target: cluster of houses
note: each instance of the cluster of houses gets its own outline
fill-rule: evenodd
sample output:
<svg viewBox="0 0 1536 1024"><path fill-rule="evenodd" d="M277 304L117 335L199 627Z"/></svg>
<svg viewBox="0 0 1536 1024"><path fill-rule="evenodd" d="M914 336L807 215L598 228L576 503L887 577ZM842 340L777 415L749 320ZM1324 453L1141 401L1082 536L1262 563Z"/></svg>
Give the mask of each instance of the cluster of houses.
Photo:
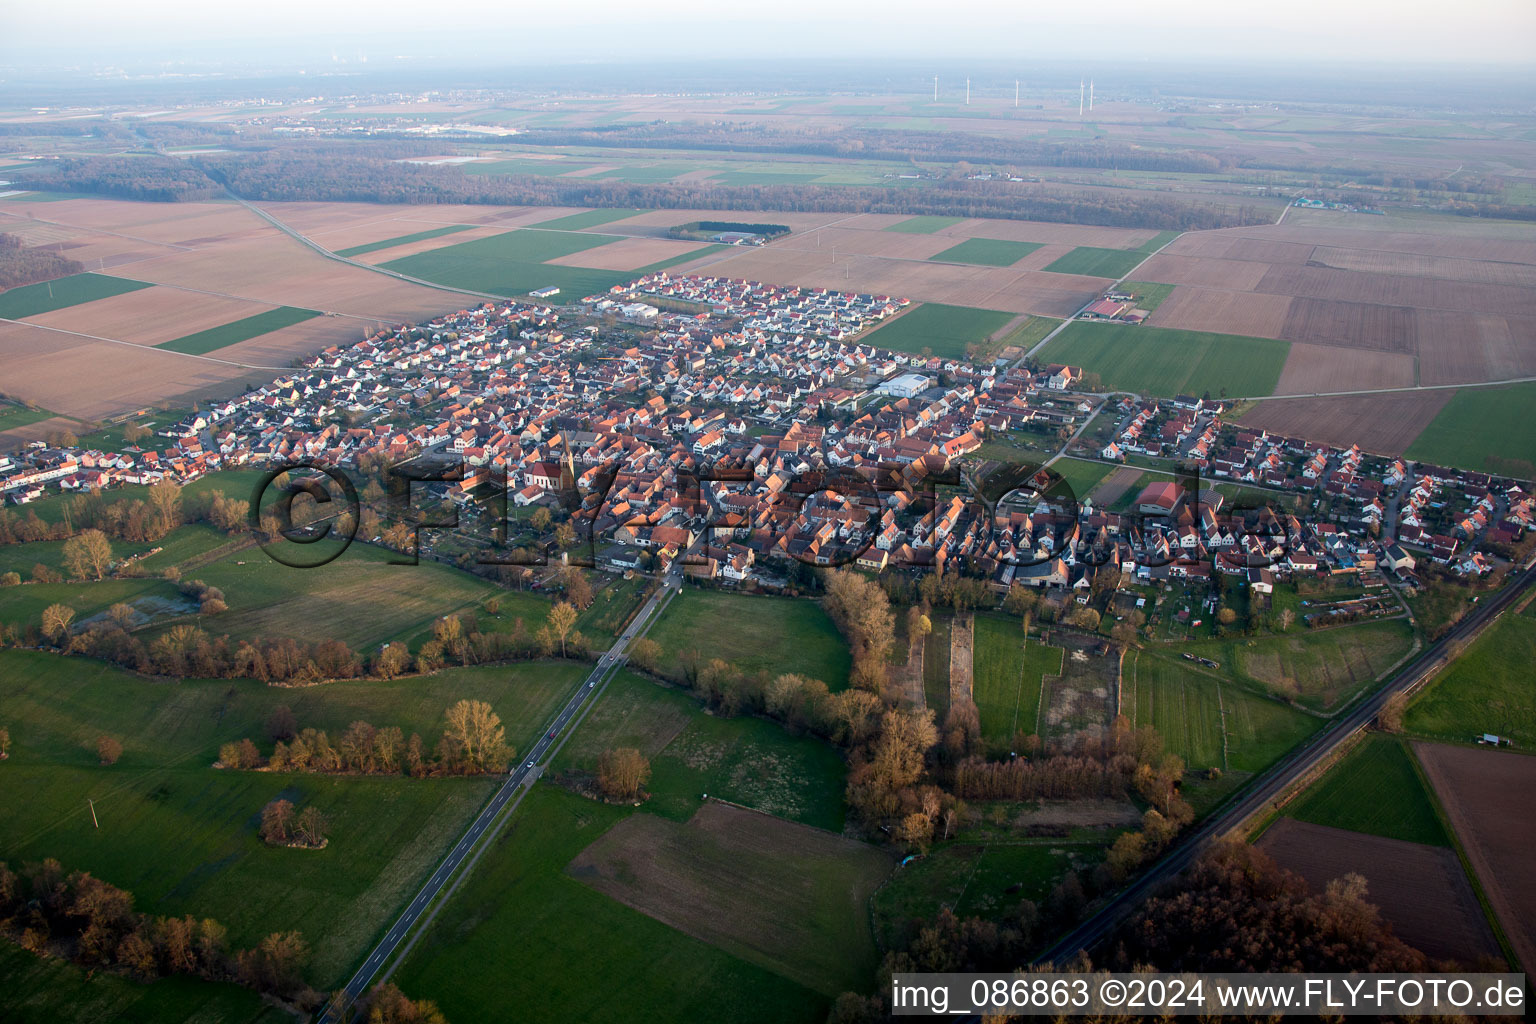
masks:
<svg viewBox="0 0 1536 1024"><path fill-rule="evenodd" d="M1405 552L1410 549L1464 575L1486 575L1495 563L1474 546L1514 545L1527 533L1536 517L1536 500L1517 481L1497 481L1489 475L1368 455L1357 446L1342 448L1222 423L1220 406L1185 396L1166 402L1124 400L1115 438L1098 453L1104 459L1123 462L1129 454L1175 458L1210 478L1227 480L1288 495L1314 498L1314 507L1328 506L1330 518L1342 524L1347 534L1381 536L1401 555L1388 558L1389 568L1410 579L1417 561Z"/></svg>
<svg viewBox="0 0 1536 1024"><path fill-rule="evenodd" d="M703 276L671 276L662 271L626 284L614 285L607 293L582 299L583 303L601 311L635 305L637 296L649 296L691 303L705 308L708 315L724 316L740 321L744 329L793 334L813 333L833 341L851 338L909 305L909 299L848 293L824 288L801 288L735 279Z"/></svg>
<svg viewBox="0 0 1536 1024"><path fill-rule="evenodd" d="M1106 566L1145 580L1198 579L1229 572L1260 593L1290 574L1370 571L1382 552L1363 527L1402 516L1393 550L1425 547L1409 525L1454 493L1475 498L1448 528L1471 549L1479 538L1528 529L1534 509L1525 492L1476 476L1407 465L1224 425L1220 406L1189 397L1166 403L1121 402L1117 439L1101 453L1112 460L1131 452L1193 458L1212 476L1294 491L1322 489L1355 510L1345 520L1304 524L1294 515L1265 519L1225 513L1219 494L1154 484L1123 516L1023 489L993 508L966 495L955 472L988 438L1028 424L1067 430L1098 409L1098 400L1070 392L1078 367L978 367L965 361L894 353L846 337L900 308L906 301L657 273L627 291L702 302L709 314L665 314L641 331L567 320L546 304L491 302L415 327L381 331L359 343L327 350L280 379L161 427L152 446L107 452L35 446L0 464L0 493L22 504L46 491L190 479L220 468L309 460L346 469L373 455L397 461L430 454L463 463L463 480L441 486L446 497L470 505L489 488L504 488L515 505L564 507L575 488L579 518L613 568L639 564L641 551L664 564L706 538L691 572L733 581L782 579L794 563L963 570L985 575L1001 590L1016 584L1086 590Z"/></svg>

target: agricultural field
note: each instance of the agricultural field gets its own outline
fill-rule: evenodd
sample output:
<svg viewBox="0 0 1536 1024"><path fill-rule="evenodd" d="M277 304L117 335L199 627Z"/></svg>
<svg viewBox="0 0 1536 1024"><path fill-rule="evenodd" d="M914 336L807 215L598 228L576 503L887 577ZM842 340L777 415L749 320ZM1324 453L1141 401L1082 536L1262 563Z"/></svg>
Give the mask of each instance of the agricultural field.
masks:
<svg viewBox="0 0 1536 1024"><path fill-rule="evenodd" d="M219 743L250 736L265 744L261 725L277 704L289 704L300 724L338 731L358 718L436 737L446 708L458 698L488 699L507 723L511 742L525 747L577 683L581 667L534 665L446 671L432 677L283 690L248 682L186 680L175 684L144 680L99 663L32 652L0 652L0 702L13 739L6 792L28 794L26 801L0 800L0 856L13 862L51 856L133 891L140 910L216 917L228 925L235 943L249 945L271 930L299 928L314 947L312 980L323 989L338 982L496 785L488 779L423 780L225 772L211 768ZM320 807L334 822L330 846L320 852L267 848L254 834L259 810L278 794ZM90 746L103 733L119 737L126 750L117 765L102 768ZM86 798L93 799L101 828L93 828Z"/></svg>
<svg viewBox="0 0 1536 1024"><path fill-rule="evenodd" d="M1169 750L1183 758L1190 769L1219 768L1225 771L1260 772L1319 728L1320 722L1282 703L1252 694L1172 659L1142 650L1128 653L1123 668L1121 711L1134 726L1150 725L1157 729Z"/></svg>
<svg viewBox="0 0 1536 1024"><path fill-rule="evenodd" d="M350 258L381 250L436 238L470 229L470 225L446 225L433 228L363 244L335 250L336 255Z"/></svg>
<svg viewBox="0 0 1536 1024"><path fill-rule="evenodd" d="M1536 960L1536 859L1530 856L1533 839L1528 796L1536 787L1536 758L1524 754L1420 742L1412 746L1485 893L1520 966L1528 969Z"/></svg>
<svg viewBox="0 0 1536 1024"><path fill-rule="evenodd" d="M275 331L298 324L320 315L317 311L285 307L275 309L159 344L156 348L196 355L204 354Z"/></svg>
<svg viewBox="0 0 1536 1024"><path fill-rule="evenodd" d="M819 604L810 600L740 595L683 588L648 634L664 649L662 665L668 674L682 676L690 664L702 665L713 658L721 658L747 673L795 673L823 681L834 691L846 688L852 658L839 632Z"/></svg>
<svg viewBox="0 0 1536 1024"><path fill-rule="evenodd" d="M1413 640L1411 628L1401 618L1277 636L1191 642L1183 650L1218 661L1226 673L1237 680L1316 711L1333 711L1347 703L1411 650Z"/></svg>
<svg viewBox="0 0 1536 1024"><path fill-rule="evenodd" d="M595 1024L640 1024L688 1019L730 1019L751 1024L820 1024L831 1000L821 993L635 910L580 881L567 870L573 860L627 817L646 812L598 803L547 784L535 785L480 865L445 907L394 978L411 995L436 1001L450 1021L485 1019L512 1004L528 1020L577 1019ZM592 971L600 965L604 983L594 986Z"/></svg>
<svg viewBox="0 0 1536 1024"><path fill-rule="evenodd" d="M55 414L43 409L30 409L23 406L0 402L0 432L15 431L52 418Z"/></svg>
<svg viewBox="0 0 1536 1024"><path fill-rule="evenodd" d="M1173 291L1176 286L1162 283L1135 281L1125 281L1118 286L1118 291L1135 296L1134 306L1150 313L1155 312Z"/></svg>
<svg viewBox="0 0 1536 1024"><path fill-rule="evenodd" d="M1536 663L1536 619L1528 614L1505 614L1413 699L1404 717L1404 728L1412 734L1466 743L1485 733L1508 737L1524 749L1536 745L1536 688L1532 685L1531 666Z"/></svg>
<svg viewBox="0 0 1536 1024"><path fill-rule="evenodd" d="M571 861L566 872L590 887L684 933L830 997L865 986L878 958L867 917L868 899L894 867L892 855L863 843L724 804L706 803L684 823L642 813L624 818Z"/></svg>
<svg viewBox="0 0 1536 1024"><path fill-rule="evenodd" d="M952 306L935 303L924 303L861 338L862 342L892 350L917 354L926 350L942 358L965 358L967 345L982 343L1014 318L1009 312Z"/></svg>
<svg viewBox="0 0 1536 1024"><path fill-rule="evenodd" d="M954 226L963 222L966 218L928 215L920 215L911 217L885 227L884 230L903 233L922 234L933 234L941 229Z"/></svg>
<svg viewBox="0 0 1536 1024"><path fill-rule="evenodd" d="M539 627L550 602L525 593L506 592L489 581L426 559L416 566L389 564L400 556L366 545L354 544L338 559L317 569L295 569L276 562L258 550L236 552L196 570L195 577L224 591L229 610L204 627L240 639L305 635L344 640L356 650L370 652L383 643L400 640L414 643L430 635L430 620L449 614L471 612L482 618L485 631L495 631L495 620L482 610L484 601L494 596L503 603L500 619L505 629L511 629L516 615L524 614L529 632Z"/></svg>
<svg viewBox="0 0 1536 1024"><path fill-rule="evenodd" d="M1032 735L1038 733L1043 675L1061 675L1064 654L1061 648L1047 646L1036 639L1025 645L1019 623L987 615L978 615L974 621L974 657L973 698L979 710L982 736L994 751L1006 751L1016 735Z"/></svg>
<svg viewBox="0 0 1536 1024"><path fill-rule="evenodd" d="M264 1002L260 994L228 984L220 984L178 975L145 984L111 973L93 971L54 957L41 958L10 942L0 943L0 977L6 978L6 1021L57 1024L95 1024L101 1020L128 1024L199 1024L216 1021L225 1024L285 1024L292 1019L288 1013Z"/></svg>
<svg viewBox="0 0 1536 1024"><path fill-rule="evenodd" d="M984 238L971 238L931 256L931 260L994 266L1010 266L1042 247L1043 243L1018 242Z"/></svg>
<svg viewBox="0 0 1536 1024"><path fill-rule="evenodd" d="M147 283L93 273L82 273L46 282L10 288L0 294L0 318L19 319L66 308L150 287Z"/></svg>
<svg viewBox="0 0 1536 1024"><path fill-rule="evenodd" d="M538 221L532 226L546 230L580 230L607 224L639 215L644 211L632 209L596 209L580 213L572 214L546 221Z"/></svg>
<svg viewBox="0 0 1536 1024"><path fill-rule="evenodd" d="M1352 872L1366 879L1366 900L1380 909L1383 918L1400 938L1435 958L1449 958L1472 966L1486 957L1499 957L1500 951L1479 901L1454 851L1441 846L1431 846L1299 821L1293 818L1282 818L1268 829L1256 844L1281 866L1297 872L1319 891L1332 881Z"/></svg>
<svg viewBox="0 0 1536 1024"><path fill-rule="evenodd" d="M1536 406L1536 382L1499 387L1459 389L1454 393L1407 449L1408 458L1492 473L1509 474L1528 479L1536 477L1536 421L1529 411Z"/></svg>
<svg viewBox="0 0 1536 1024"><path fill-rule="evenodd" d="M1096 841L1022 840L991 842L963 837L934 847L928 855L903 866L875 895L871 907L877 938L883 947L897 947L910 940L911 921L931 919L945 906L961 917L975 916L999 922L1011 919L1023 899L1040 903L1058 879L1069 870L1087 868L1102 859L1102 845Z"/></svg>
<svg viewBox="0 0 1536 1024"><path fill-rule="evenodd" d="M646 807L653 813L679 821L691 818L703 804L705 794L788 820L835 832L843 830L846 764L840 751L815 738L791 736L778 722L755 717L721 718L697 713L652 760L651 798Z"/></svg>
<svg viewBox="0 0 1536 1024"><path fill-rule="evenodd" d="M1183 394L1222 396L1267 395L1274 390L1288 354L1288 342L1144 326L1075 322L1067 326L1041 353L1040 361L1082 366L1086 372L1096 373L1106 388L1163 396Z"/></svg>
<svg viewBox="0 0 1536 1024"><path fill-rule="evenodd" d="M1136 268L1146 257L1146 252L1085 246L1079 246L1043 268L1048 272L1114 279L1118 279Z"/></svg>
<svg viewBox="0 0 1536 1024"><path fill-rule="evenodd" d="M1406 744L1396 737L1370 733L1316 783L1284 807L1285 815L1316 824L1434 846L1450 846L1450 840L1436 813L1433 800L1421 780Z"/></svg>
<svg viewBox="0 0 1536 1024"><path fill-rule="evenodd" d="M492 294L519 296L538 288L552 285L574 298L600 292L629 278L614 272L551 266L545 262L618 240L616 236L572 232L520 229L505 233L448 246L386 262L384 268L421 279Z"/></svg>
<svg viewBox="0 0 1536 1024"><path fill-rule="evenodd" d="M1424 431L1455 393L1451 389L1379 394L1356 395L1326 398L1301 398L1258 401L1234 418L1244 425L1288 436L1304 436L1308 439L1344 447L1357 444L1368 452L1392 456L1402 455Z"/></svg>
<svg viewBox="0 0 1536 1024"><path fill-rule="evenodd" d="M1062 478L1080 503L1086 498L1108 477L1117 471L1117 467L1108 464L1070 458L1061 458L1050 464L1048 468Z"/></svg>

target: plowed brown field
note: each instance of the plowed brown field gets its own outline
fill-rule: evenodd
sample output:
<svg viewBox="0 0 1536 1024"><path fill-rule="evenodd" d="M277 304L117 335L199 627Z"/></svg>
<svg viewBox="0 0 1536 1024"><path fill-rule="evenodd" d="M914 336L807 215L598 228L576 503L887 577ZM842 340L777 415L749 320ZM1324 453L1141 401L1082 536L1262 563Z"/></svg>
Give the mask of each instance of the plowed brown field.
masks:
<svg viewBox="0 0 1536 1024"><path fill-rule="evenodd" d="M1149 318L1149 323L1155 326L1274 338L1279 337L1292 301L1289 297L1199 287L1192 285L1178 285Z"/></svg>
<svg viewBox="0 0 1536 1024"><path fill-rule="evenodd" d="M1237 260L1178 256L1163 253L1151 258L1135 273L1138 280L1243 291L1253 291L1268 270L1267 264Z"/></svg>
<svg viewBox="0 0 1536 1024"><path fill-rule="evenodd" d="M1428 391L1321 398L1263 400L1241 416L1242 423L1284 435L1299 436L1340 446L1357 444L1370 453L1399 456L1424 429L1455 392L1453 388Z"/></svg>
<svg viewBox="0 0 1536 1024"><path fill-rule="evenodd" d="M1536 757L1509 752L1416 742L1413 747L1446 812L1523 970L1530 972L1536 964L1536 860L1531 851L1536 844L1536 822L1531 813L1531 795L1536 792Z"/></svg>
<svg viewBox="0 0 1536 1024"><path fill-rule="evenodd" d="M1345 348L1357 348L1389 352L1414 353L1418 346L1418 335L1414 310L1406 307L1323 300L1308 298L1295 298L1290 303L1287 317L1279 336L1284 339Z"/></svg>
<svg viewBox="0 0 1536 1024"><path fill-rule="evenodd" d="M1302 394L1346 390L1412 386L1414 382L1414 359L1412 355L1343 348L1295 342L1291 348L1275 391L1276 394Z"/></svg>
<svg viewBox="0 0 1536 1024"><path fill-rule="evenodd" d="M1322 891L1331 880L1355 873L1367 879L1367 901L1379 907L1383 918L1400 938L1434 958L1454 959L1470 967L1486 956L1499 956L1499 948L1457 857L1451 850L1282 818L1266 831L1256 845L1283 867L1300 874L1316 891Z"/></svg>
<svg viewBox="0 0 1536 1024"><path fill-rule="evenodd" d="M272 309L274 305L156 286L25 318L27 322L102 337L152 346Z"/></svg>

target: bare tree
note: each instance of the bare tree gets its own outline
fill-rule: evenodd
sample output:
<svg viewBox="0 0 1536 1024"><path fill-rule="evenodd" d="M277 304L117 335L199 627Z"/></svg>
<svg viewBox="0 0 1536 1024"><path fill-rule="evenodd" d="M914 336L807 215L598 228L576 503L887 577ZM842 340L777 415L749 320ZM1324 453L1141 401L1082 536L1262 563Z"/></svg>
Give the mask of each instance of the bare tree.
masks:
<svg viewBox="0 0 1536 1024"><path fill-rule="evenodd" d="M0 759L8 758L8 749L11 744L11 736L7 728L0 727Z"/></svg>
<svg viewBox="0 0 1536 1024"><path fill-rule="evenodd" d="M105 765L111 765L117 763L123 752L123 746L116 738L106 735L100 735L96 741L95 748L101 763Z"/></svg>
<svg viewBox="0 0 1536 1024"><path fill-rule="evenodd" d="M74 609L60 603L56 603L45 608L42 614L42 631L49 640L57 642L66 635L75 615Z"/></svg>
<svg viewBox="0 0 1536 1024"><path fill-rule="evenodd" d="M259 834L264 841L275 844L288 842L290 836L290 829L293 823L294 813L293 803L285 799L277 799L268 803L262 810Z"/></svg>
<svg viewBox="0 0 1536 1024"><path fill-rule="evenodd" d="M86 529L63 544L62 555L65 564L73 575L79 578L102 579L113 560L111 545L105 534L99 529Z"/></svg>
<svg viewBox="0 0 1536 1024"><path fill-rule="evenodd" d="M505 740L505 729L489 703L465 699L456 703L447 712L448 728L444 735L450 747L461 751L464 766L472 770L501 771L513 755Z"/></svg>
<svg viewBox="0 0 1536 1024"><path fill-rule="evenodd" d="M597 779L599 787L606 796L615 799L633 799L650 777L650 763L637 748L618 748L606 750L599 758Z"/></svg>
<svg viewBox="0 0 1536 1024"><path fill-rule="evenodd" d="M562 658L566 656L566 644L577 619L577 610L571 603L562 601L554 605L550 610L546 623L552 635L559 640Z"/></svg>

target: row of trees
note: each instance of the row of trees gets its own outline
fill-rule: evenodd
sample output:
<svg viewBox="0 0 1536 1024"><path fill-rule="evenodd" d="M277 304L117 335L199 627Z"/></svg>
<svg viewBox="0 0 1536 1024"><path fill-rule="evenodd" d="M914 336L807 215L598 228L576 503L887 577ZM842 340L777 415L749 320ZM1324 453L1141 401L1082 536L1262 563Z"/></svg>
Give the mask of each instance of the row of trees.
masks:
<svg viewBox="0 0 1536 1024"><path fill-rule="evenodd" d="M133 910L133 895L82 871L66 872L56 859L23 866L19 874L0 861L0 930L34 953L58 952L85 966L121 968L144 980L179 974L237 983L293 1002L309 1010L318 1004L321 997L305 983L303 973L310 950L298 931L272 933L251 949L230 951L226 927L212 919L153 917Z"/></svg>
<svg viewBox="0 0 1536 1024"><path fill-rule="evenodd" d="M0 508L0 544L5 544L67 539L80 532L94 529L114 538L139 543L159 540L190 518L206 518L213 497L197 501L192 509L184 509L181 487L172 481L162 481L145 489L143 498L107 501L98 489L64 498L63 514L58 522L46 522L30 508L24 516Z"/></svg>
<svg viewBox="0 0 1536 1024"><path fill-rule="evenodd" d="M1268 223L1273 217L1262 209L1244 207L1234 212L1170 197L1078 189L1035 183L958 180L927 182L911 188L801 184L728 186L704 182L644 184L601 179L468 175L456 167L405 164L344 151L283 151L232 153L203 158L202 165L246 198L273 201L362 201L421 204L454 203L633 208L885 213L983 217L1157 229L1188 230Z"/></svg>
<svg viewBox="0 0 1536 1024"><path fill-rule="evenodd" d="M67 653L99 658L147 675L207 678L251 678L270 683L297 685L363 677L392 679L415 671L429 675L451 664L465 665L554 656L585 658L589 642L574 626L579 613L566 601L552 606L545 623L530 635L520 618L510 633L480 632L472 615L447 616L434 622L433 635L413 657L406 644L393 641L365 660L342 640L302 642L290 637L234 641L226 636L213 636L193 623L177 623L147 643L132 632L137 614L128 604L114 604L106 615L73 632L75 609L58 602L45 608L37 625L0 624L0 646L48 641ZM195 580L182 583L183 594L198 602L201 614L216 614L227 610L222 591Z"/></svg>
<svg viewBox="0 0 1536 1024"><path fill-rule="evenodd" d="M270 756L263 756L255 742L248 738L223 744L219 752L219 765L242 770L268 768L274 771L425 776L432 775L497 773L505 771L516 752L506 743L505 729L490 703L465 699L453 704L445 714L445 728L430 756L418 732L406 737L398 726L377 727L362 720L354 721L333 741L326 731L309 728L298 730L287 707L277 708L268 722L268 736L275 742Z"/></svg>
<svg viewBox="0 0 1536 1024"><path fill-rule="evenodd" d="M136 155L128 157L108 156L69 157L40 162L25 171L13 187L60 192L81 192L134 200L179 202L213 198L222 193L220 187L200 170L185 160L165 156Z"/></svg>
<svg viewBox="0 0 1536 1024"><path fill-rule="evenodd" d="M27 246L18 236L0 233L0 290L58 278L82 272L84 268L82 264L48 247Z"/></svg>

